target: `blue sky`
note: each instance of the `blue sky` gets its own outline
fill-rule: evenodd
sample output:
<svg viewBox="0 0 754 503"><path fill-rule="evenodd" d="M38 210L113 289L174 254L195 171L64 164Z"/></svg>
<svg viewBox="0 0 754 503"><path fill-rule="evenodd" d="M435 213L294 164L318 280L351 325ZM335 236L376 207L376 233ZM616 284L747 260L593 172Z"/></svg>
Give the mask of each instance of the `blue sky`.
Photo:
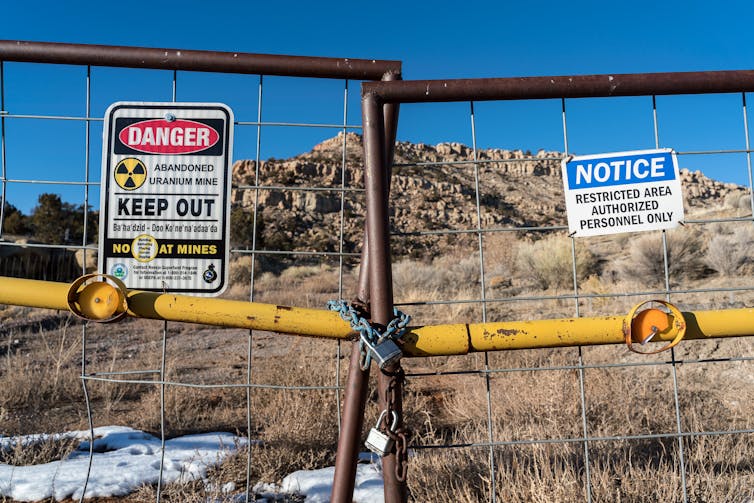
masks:
<svg viewBox="0 0 754 503"><path fill-rule="evenodd" d="M456 2L380 2L368 7L355 2L152 2L0 1L1 39L142 46L376 59L401 59L406 79L422 79L713 70L754 69L754 31L751 26L754 3L742 1L720 2L677 1L667 2ZM745 147L741 95L657 98L661 146L682 151L741 149ZM567 101L567 119L570 151L583 154L655 147L650 97ZM7 172L9 178L83 179L82 123L6 119ZM482 147L564 150L560 101L476 104L477 142ZM81 68L5 63L5 108L12 114L84 114L84 75ZM344 82L267 78L264 87L263 121L342 123ZM170 100L171 73L167 72L93 68L92 73L92 116L100 116L111 102L122 100ZM434 144L445 140L472 143L468 103L435 105L405 105L401 111L399 139ZM178 101L224 101L233 108L237 119L256 121L258 78L253 76L215 76L181 72L178 78ZM285 157L304 151L338 130L291 128L265 128L260 157ZM748 185L746 156L742 154L682 155L681 166L702 170L711 177ZM28 212L39 192L60 191L67 201L81 201L80 188L9 185L8 200ZM256 128L236 128L235 159L256 156ZM348 84L348 124L360 124L359 82ZM90 178L98 181L101 126L93 124Z"/></svg>

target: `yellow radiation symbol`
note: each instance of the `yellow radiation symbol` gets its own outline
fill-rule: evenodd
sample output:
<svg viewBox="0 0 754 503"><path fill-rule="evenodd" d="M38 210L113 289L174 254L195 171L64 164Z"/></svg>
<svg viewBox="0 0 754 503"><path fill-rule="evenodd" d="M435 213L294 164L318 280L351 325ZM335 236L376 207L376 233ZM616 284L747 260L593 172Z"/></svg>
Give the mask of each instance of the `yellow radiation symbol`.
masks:
<svg viewBox="0 0 754 503"><path fill-rule="evenodd" d="M114 178L118 186L128 191L137 189L143 185L146 179L147 173L145 165L138 158L124 158L116 166L114 173Z"/></svg>

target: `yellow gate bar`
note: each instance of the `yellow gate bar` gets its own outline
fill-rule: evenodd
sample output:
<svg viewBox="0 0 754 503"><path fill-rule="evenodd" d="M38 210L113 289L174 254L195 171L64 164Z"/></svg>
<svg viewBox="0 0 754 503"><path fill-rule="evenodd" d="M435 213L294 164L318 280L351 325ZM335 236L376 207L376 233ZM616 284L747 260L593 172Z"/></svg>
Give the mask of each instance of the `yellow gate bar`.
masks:
<svg viewBox="0 0 754 503"><path fill-rule="evenodd" d="M625 343L624 324L627 317L623 316L502 322L494 323L435 325L411 328L403 337L403 352L408 356L462 355L470 352L616 344ZM259 303L130 290L127 294L128 315L135 317L277 332L306 336L345 339L354 335L350 327L337 312ZM754 335L754 308L686 312L682 313L686 330L685 339L703 339ZM61 310L69 310L68 293L71 285L64 283L0 277L0 304L14 305ZM656 334L652 342L671 342L679 332L672 315L668 314L668 329Z"/></svg>
<svg viewBox="0 0 754 503"><path fill-rule="evenodd" d="M336 312L279 305L161 293L129 290L127 294L128 314L133 317L204 324L209 325L270 331L308 336L344 339L349 337L353 332L348 324ZM0 304L4 304L61 310L69 310L68 293L71 285L66 283L0 277Z"/></svg>
<svg viewBox="0 0 754 503"><path fill-rule="evenodd" d="M404 352L413 356L429 356L462 354L470 352L599 345L625 343L624 323L626 315L602 317L502 322L492 323L440 325L418 327L403 336ZM754 308L686 312L682 313L686 327L685 339L703 339L748 336L754 335ZM673 315L667 315L670 328L664 332L657 333L651 342L668 342L673 340L678 332Z"/></svg>

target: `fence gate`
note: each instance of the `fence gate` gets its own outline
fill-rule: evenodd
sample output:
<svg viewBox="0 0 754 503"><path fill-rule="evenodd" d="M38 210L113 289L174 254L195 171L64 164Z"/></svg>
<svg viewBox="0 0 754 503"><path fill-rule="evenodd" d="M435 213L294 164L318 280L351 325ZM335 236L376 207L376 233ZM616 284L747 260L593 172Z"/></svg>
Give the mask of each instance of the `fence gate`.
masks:
<svg viewBox="0 0 754 503"><path fill-rule="evenodd" d="M363 80L400 78L400 62L181 50L2 41L0 45L0 258L0 275L68 282L96 267L96 209L99 201L102 122L105 109L115 101L170 102L223 102L232 108L236 119L232 194L231 279L225 298L324 308L328 299L350 297L356 289L363 227L364 196L361 155L359 94L352 91ZM13 319L29 317L29 323L4 323L2 332L7 342L6 367L1 373L8 387L23 381L40 402L22 409L24 401L10 396L3 405L3 435L35 433L40 428L76 427L80 415L93 436L95 427L129 419L133 426L160 436L163 448L167 437L226 425L262 442L249 447L245 461L239 461L250 502L255 479L276 480L292 470L332 462L339 430L343 384L341 343L262 333L203 329L189 332L182 324L139 321L123 326L80 325L81 337L71 337L73 317L65 322L37 311L17 310L4 314ZM52 354L57 373L23 359L34 350ZM74 420L43 420L48 407L58 411L65 401ZM77 364L84 390L60 376ZM194 498L213 498L222 490L201 487ZM170 488L163 485L163 456L156 499ZM83 488L70 496L92 495ZM0 485L13 489L13 477ZM189 496L165 493L182 501Z"/></svg>
<svg viewBox="0 0 754 503"><path fill-rule="evenodd" d="M388 319L393 305L412 314L416 324L502 321L498 330L479 328L469 339L491 349L522 348L473 356L404 360L408 380L405 413L411 437L410 489L416 501L748 501L752 496L752 339L689 341L657 355L636 355L623 346L601 346L617 340L593 325L596 316L625 315L635 304L652 299L676 304L685 310L750 307L754 294L752 271L752 171L747 94L754 89L754 71L387 82L362 85L367 193L383 200L379 215L369 215L370 261L379 256L370 243L380 240L386 265L371 284L387 293L372 299L372 309ZM582 238L567 233L560 162L575 155L672 147L678 155L684 189L685 221L676 230ZM450 141L432 145L397 142L392 164L382 149L384 104L401 104L402 123L432 124L432 131ZM741 316L749 317L752 310L741 310L720 322L731 330ZM550 318L571 318L544 326L529 321ZM723 184L705 176L740 180L738 185ZM689 330L697 331L692 313L685 314Z"/></svg>
<svg viewBox="0 0 754 503"><path fill-rule="evenodd" d="M396 445L382 460L386 501L576 501L744 501L752 498L752 341L752 315L753 285L752 171L747 94L754 89L754 71L402 82L397 62L35 43L0 42L0 258L0 275L29 277L35 266L42 279L69 281L94 266L96 218L90 206L100 195L98 138L105 108L114 101L224 102L236 116L230 288L218 305L155 293L132 292L128 308L143 318L201 321L209 310L215 319L200 329L139 319L113 325L80 324L81 337L69 335L76 321L16 306L66 308L66 285L1 278L0 302L15 300L2 317L31 323L3 323L5 396L0 403L3 432L16 434L86 424L92 437L96 426L125 421L157 436L163 453L168 437L245 423L247 438L259 439L234 466L251 502L253 481L278 479L293 469L335 464L332 501L350 501L362 424L395 423L391 437ZM560 163L574 155L672 148L679 160L686 218L676 230L582 238L567 231ZM358 307L366 308L372 324L392 331L395 305L414 318L402 344L405 365L389 364L378 373L378 397L369 396L369 369L361 370L359 347L258 332L221 330L208 326L268 327L232 299L267 303L270 323L289 332L348 339L351 330L334 314L313 310L355 291ZM161 482L175 467L162 456L156 494L146 490L141 499L222 498L222 489L196 486L186 495ZM446 127L441 144L395 142L399 104L403 121ZM622 344L636 327L661 342L687 335L678 345L655 355L633 353ZM363 82L361 111L348 87L352 79ZM358 113L362 113L365 172L362 176ZM595 222L613 211L608 203L595 210ZM351 352L346 385L339 361ZM320 328L305 333L297 316ZM7 291L21 284L38 286L35 291ZM13 490L13 473L0 489ZM69 379L71 366L81 367L75 379ZM86 487L68 496L84 499ZM89 442L89 468L96 444Z"/></svg>

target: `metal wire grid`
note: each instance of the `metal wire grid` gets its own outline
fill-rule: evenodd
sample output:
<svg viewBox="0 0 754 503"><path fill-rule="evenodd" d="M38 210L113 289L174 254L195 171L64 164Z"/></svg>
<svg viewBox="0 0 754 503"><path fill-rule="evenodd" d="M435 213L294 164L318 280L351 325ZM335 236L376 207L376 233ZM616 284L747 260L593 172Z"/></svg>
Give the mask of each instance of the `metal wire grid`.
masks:
<svg viewBox="0 0 754 503"><path fill-rule="evenodd" d="M583 473L584 500L591 502L593 498L590 459L590 451L597 442L675 439L678 446L676 464L680 479L682 501L689 502L686 453L684 439L754 433L753 428L737 428L722 430L687 431L683 428L677 371L679 365L707 365L719 363L744 362L754 361L754 357L744 356L717 358L677 358L675 347L670 350L669 358L654 357L650 360L588 364L584 359L584 348L578 346L574 364L567 365L546 365L492 368L490 364L489 353L484 354L483 365L471 370L436 370L429 372L415 371L406 373L410 380L441 376L478 376L484 379L487 416L486 441L457 442L438 444L419 443L409 446L417 451L468 448L488 450L489 472L489 501L497 501L496 473L498 466L494 455L497 447L512 446L566 444L581 444L584 456ZM487 296L483 238L492 235L526 231L539 232L566 231L568 226L533 226L484 227L481 213L479 167L485 165L496 166L500 161L478 159L474 101L468 103L472 148L469 160L406 163L394 165L394 173L399 173L401 168L418 167L429 169L445 166L455 167L472 166L476 216L476 225L470 229L397 230L391 225L391 235L400 238L421 236L476 235L480 270L478 298L396 302L397 307L457 305L480 306L482 321L487 322L489 305L550 301L560 302L573 300L573 316L581 317L580 303L594 299L617 299L631 297L649 298L663 296L670 302L676 295L694 293L744 292L754 290L754 284L740 287L690 288L672 288L670 283L669 256L666 231L662 231L662 251L664 275L664 288L614 293L586 293L580 291L577 269L576 239L571 237L571 269L573 280L573 293L554 295L528 295L499 298ZM518 373L568 372L576 371L578 375L581 426L582 436L567 436L560 438L536 438L501 441L495 439L493 428L492 395L490 382L491 376ZM643 367L669 368L672 379L673 405L675 419L672 432L616 435L590 434L587 412L588 396L585 371ZM752 180L752 167L746 99L746 93L741 93L743 120L742 127L745 144L744 149L678 151L679 158L685 155L746 153L749 197L754 209L754 195ZM745 224L754 220L751 214L744 217L689 219L684 223L700 225L723 222ZM560 157L543 159L559 161L569 156L567 100L561 99L564 154ZM652 96L652 111L655 149L660 147L660 123L658 119L656 97ZM506 160L506 162L527 162L527 158Z"/></svg>
<svg viewBox="0 0 754 503"><path fill-rule="evenodd" d="M486 354L484 369L468 372L481 375L485 378L487 390L488 430L489 442L463 444L462 446L486 448L490 451L491 480L494 480L495 467L494 448L498 446L546 443L583 443L586 457L590 441L623 440L672 437L678 439L680 449L683 454L683 438L700 435L719 435L752 432L745 429L726 431L683 432L680 423L680 410L678 404L678 384L675 375L676 365L682 363L709 363L711 360L676 359L673 353L670 361L660 361L636 363L590 365L584 364L580 349L577 365L554 367L527 367L503 369L490 368L488 356ZM535 371L574 370L579 371L583 426L584 433L583 438L522 440L502 442L493 440L491 423L490 375L497 373ZM634 367L644 365L669 365L673 368L675 404L678 431L674 434L609 436L589 437L584 414L585 410L584 370L619 367ZM410 305L427 304L479 303L482 307L482 317L486 320L486 310L489 303L573 299L576 317L579 313L579 300L594 298L612 298L624 296L643 296L660 293L669 297L673 294L748 290L749 288L699 289L671 289L669 285L667 246L664 247L665 276L665 289L658 292L633 292L617 294L580 294L575 273L575 258L573 263L574 277L574 291L573 295L538 296L503 299L487 298L484 283L483 236L492 233L528 230L557 230L563 228L558 226L533 228L485 229L481 224L479 200L479 178L478 167L486 162L477 158L476 135L472 102L470 103L474 159L469 162L473 165L475 173L477 217L477 228L466 231L448 231L444 233L471 233L477 235L480 248L481 298L462 301L433 301L421 303L412 303ZM248 381L245 385L199 385L164 380L166 330L163 330L163 351L160 371L151 370L146 373L159 373L160 379L154 380L112 379L103 373L94 374L86 372L86 327L83 333L82 377L86 391L86 380L101 380L140 384L145 382L166 386L185 386L203 388L238 386L245 387L250 395L251 389L265 388L272 389L312 389L313 387L295 387L252 384L252 370L249 364ZM339 238L339 252L297 252L256 250L256 225L251 250L233 250L233 253L246 253L254 256L262 254L293 255L314 255L337 256L340 263L339 285L342 291L343 259L354 255L343 253L342 221L344 217L343 204L346 190L344 178L341 185L341 234ZM6 113L1 117L3 134L2 151L3 165L2 190L5 195L6 183L41 183L33 180L8 180L5 171L5 119L18 117L43 119L82 120L86 122L86 143L90 140L89 127L90 123L101 119L89 117L90 67L87 71L87 116L83 118L42 116L16 116ZM261 119L262 76L259 82L259 106L257 122L238 122L237 125L257 126L257 162L261 143L261 130L263 126L298 125L302 124L265 123ZM751 156L745 107L745 95L743 95L744 117L744 126L746 130L746 149L742 150L687 152L690 154L746 152L751 189ZM296 188L259 186L258 172L255 186L240 186L236 189L256 191L255 210L258 203L258 194L261 189L290 190L339 190L330 188ZM346 130L355 127L346 125L348 84L346 80L343 125L306 125L321 127L337 127ZM79 184L86 187L85 198L88 197L88 187L97 183L88 181L89 165L87 149L86 173L84 182L49 182L61 184ZM563 101L563 121L565 152L569 151L567 145L568 138L566 124L565 101ZM586 462L586 497L591 500L591 490L588 471L590 465ZM750 361L749 357L712 360L717 362L728 361ZM251 340L254 334L250 334L248 360L250 364L252 347ZM716 220L735 222L749 220L745 218ZM495 500L497 491L492 483L491 498ZM316 389L339 389L337 384L332 387L314 387ZM419 234L438 234L444 231L428 231ZM346 148L344 143L343 150L343 163L345 168ZM176 77L174 73L173 80L173 92L175 97ZM252 273L250 280L252 286L250 296L254 294ZM88 247L85 237L80 249ZM687 500L686 485L684 480L684 500ZM460 372L444 372L443 375L454 375ZM164 414L164 397L161 404L161 414ZM655 118L655 128L657 131L656 110L653 106ZM417 163L423 166L430 166L434 163ZM251 413L247 413L250 431ZM80 248L57 245L58 248ZM684 464L682 457L678 462L682 468ZM433 446L415 446L415 448L429 448ZM4 68L0 64L0 78ZM449 445L445 447L460 447L461 445ZM419 372L412 377L422 376ZM53 248L57 246L38 245ZM114 373L120 375L129 373Z"/></svg>
<svg viewBox="0 0 754 503"><path fill-rule="evenodd" d="M360 256L345 251L345 199L347 194L361 194L364 190L350 185L347 180L347 132L361 129L360 125L348 124L349 79L343 79L342 124L298 122L275 122L262 120L264 75L258 75L258 104L256 121L237 120L234 125L239 128L254 128L256 132L256 169L254 185L233 185L233 190L254 192L251 248L231 248L231 256L248 255L252 257L249 281L249 300L254 302L256 267L259 256L335 258L338 262L338 298L344 298L344 275L347 265L345 261ZM5 111L5 64L0 60L0 154L1 158L0 185L2 201L6 201L7 187L12 184L43 184L53 186L75 185L84 187L84 238L80 245L40 244L26 244L23 246L44 249L79 250L97 250L97 246L87 240L86 225L90 198L89 191L91 186L99 186L100 182L90 180L90 162L91 122L102 122L104 118L91 116L91 66L86 66L85 89L86 116L16 114ZM102 382L123 385L152 385L160 387L160 432L162 452L156 499L160 502L163 491L164 452L166 437L166 387L180 387L196 389L246 389L246 429L250 440L253 433L252 391L256 390L291 391L296 392L321 391L332 392L339 413L336 420L340 431L341 390L341 368L342 350L340 340L336 345L334 354L335 372L333 384L328 386L296 386L255 383L252 363L254 332L249 330L246 360L246 383L201 384L167 379L168 337L171 328L166 321L161 324L161 334L158 369L93 372L88 369L90 331L85 323L81 328L81 378L90 436L94 438L94 417L88 382ZM260 190L337 192L340 200L340 221L337 239L338 251L293 251L258 248L257 220ZM263 129L270 127L289 127L330 129L342 132L343 138L341 165L342 175L338 187L267 185L260 184L260 153L262 149ZM7 176L6 144L6 120L27 119L45 121L79 121L85 124L85 155L82 179L56 181L33 179L12 179ZM253 462L251 444L247 451L246 486L245 501L254 501L251 480ZM90 478L95 445L89 442L89 462L86 479L79 501L83 501ZM173 102L178 100L178 72L172 70L171 94ZM3 234L4 205L0 205L0 238ZM81 273L86 274L88 266L85 253ZM14 243L0 242L0 246L19 246Z"/></svg>

